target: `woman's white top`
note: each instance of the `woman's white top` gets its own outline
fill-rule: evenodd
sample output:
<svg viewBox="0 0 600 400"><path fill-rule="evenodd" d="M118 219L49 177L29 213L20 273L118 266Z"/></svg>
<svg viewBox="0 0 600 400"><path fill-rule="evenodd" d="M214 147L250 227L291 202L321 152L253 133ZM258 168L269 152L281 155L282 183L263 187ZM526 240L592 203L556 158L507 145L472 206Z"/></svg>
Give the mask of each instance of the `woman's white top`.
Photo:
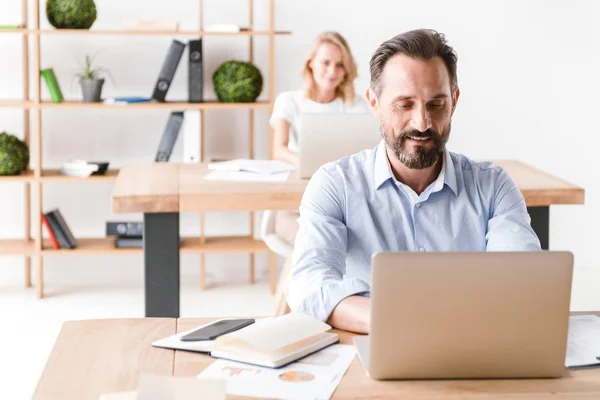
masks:
<svg viewBox="0 0 600 400"><path fill-rule="evenodd" d="M312 100L305 97L302 90L284 92L278 95L275 101L273 111L270 120L270 124L274 129L276 120L282 119L286 120L290 125L288 145L288 149L294 153L298 153L298 139L297 134L298 130L299 118L301 113L357 113L370 112L370 108L364 96L356 95L352 107L345 106L343 100L339 97L329 103L320 103Z"/></svg>

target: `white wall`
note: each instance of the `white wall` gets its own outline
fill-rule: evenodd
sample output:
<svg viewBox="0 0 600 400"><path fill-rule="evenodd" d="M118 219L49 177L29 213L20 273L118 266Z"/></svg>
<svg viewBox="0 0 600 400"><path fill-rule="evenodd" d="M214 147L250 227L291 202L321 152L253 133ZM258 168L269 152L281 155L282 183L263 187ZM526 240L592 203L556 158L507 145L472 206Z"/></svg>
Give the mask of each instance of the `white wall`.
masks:
<svg viewBox="0 0 600 400"><path fill-rule="evenodd" d="M599 3L593 0L565 1L532 0L486 1L387 1L351 2L340 0L278 1L276 9L276 27L294 34L276 39L276 93L301 86L300 68L309 43L321 30L337 30L347 37L359 65L358 92L363 93L369 83L368 62L373 51L384 40L402 31L426 26L444 32L459 54L459 83L462 95L455 115L449 148L475 158L518 159L586 188L585 206L554 206L551 210L551 249L574 251L576 258L576 281L600 286L600 262L596 254L596 227L600 226L600 174L595 170L600 128L596 114L600 106ZM44 112L44 167L56 167L67 158L110 159L114 167L133 162L151 162L168 113L164 111L108 111L50 110ZM54 67L67 98L78 98L80 88L71 83L73 70L86 53L100 51L96 62L111 70L117 84L106 83L105 95L149 95L171 37L107 36L90 37L50 36L43 38L42 67ZM78 236L101 236L106 220L127 217L110 215L110 184L70 185L45 185L44 209L60 206ZM95 0L99 10L94 28L117 28L127 18L160 17L179 19L182 29L197 28L197 0L127 0L128 10L110 0ZM208 157L244 156L248 145L245 112L207 112L207 153ZM0 98L13 98L21 96L20 38L16 35L0 35ZM205 39L206 97L213 96L210 78L215 67L226 59L247 57L247 39L211 37ZM22 235L22 191L18 185L0 185L0 238ZM247 19L247 3L243 0L207 0L204 23L233 22L243 24ZM141 258L112 257L47 258L48 284L61 279L60 269L72 262L100 267L106 263L126 265ZM210 215L208 227L209 234L244 233L248 229L244 213ZM267 113L259 110L256 120L257 157L267 156ZM22 118L20 110L0 110L0 128L21 134ZM18 0L0 4L0 25L20 20ZM168 98L186 98L186 68L181 65ZM268 76L268 44L265 38L256 39L257 66ZM267 28L267 1L257 0L255 20L258 28ZM246 256L212 257L208 261L226 261L229 265L246 264ZM20 257L1 257L2 268L20 268L22 262ZM197 227L197 216L184 216L184 229L193 233ZM184 268L196 270L197 258L184 258ZM181 159L181 142L177 143L173 161ZM42 11L42 26L49 26ZM267 85L261 98L266 99Z"/></svg>

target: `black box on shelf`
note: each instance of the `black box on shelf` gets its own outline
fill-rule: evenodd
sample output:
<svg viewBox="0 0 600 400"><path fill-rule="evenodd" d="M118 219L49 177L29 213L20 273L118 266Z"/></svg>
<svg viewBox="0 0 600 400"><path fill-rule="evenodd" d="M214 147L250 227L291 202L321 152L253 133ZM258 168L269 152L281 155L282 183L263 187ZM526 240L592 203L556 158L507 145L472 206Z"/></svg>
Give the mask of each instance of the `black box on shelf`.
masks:
<svg viewBox="0 0 600 400"><path fill-rule="evenodd" d="M106 236L115 235L123 237L141 237L143 234L143 229L144 225L143 222L137 222L115 221L107 221L106 224Z"/></svg>

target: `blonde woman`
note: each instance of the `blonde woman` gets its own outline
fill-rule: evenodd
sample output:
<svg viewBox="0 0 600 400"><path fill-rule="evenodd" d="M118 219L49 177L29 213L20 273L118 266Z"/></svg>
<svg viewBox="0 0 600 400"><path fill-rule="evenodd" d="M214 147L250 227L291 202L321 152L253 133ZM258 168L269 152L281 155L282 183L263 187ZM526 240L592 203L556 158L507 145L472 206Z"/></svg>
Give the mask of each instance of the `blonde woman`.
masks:
<svg viewBox="0 0 600 400"><path fill-rule="evenodd" d="M313 113L317 112L332 113L371 112L364 96L356 95L354 87L354 81L357 76L357 67L347 42L342 35L336 32L323 32L315 39L305 61L303 70L304 84L303 90L283 92L276 98L270 123L274 130L274 158L296 165L298 161L297 136L300 113ZM275 214L275 233L292 247L299 227L296 221L299 215L297 211L292 212L282 211Z"/></svg>

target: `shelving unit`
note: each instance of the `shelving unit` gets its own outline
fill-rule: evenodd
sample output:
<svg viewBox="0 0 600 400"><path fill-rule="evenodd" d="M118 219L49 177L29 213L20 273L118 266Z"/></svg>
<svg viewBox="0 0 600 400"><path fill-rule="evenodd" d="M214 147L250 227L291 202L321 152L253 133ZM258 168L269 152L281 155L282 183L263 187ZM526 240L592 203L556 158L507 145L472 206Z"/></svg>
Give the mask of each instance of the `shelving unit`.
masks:
<svg viewBox="0 0 600 400"><path fill-rule="evenodd" d="M111 237L95 238L77 238L78 248L53 250L48 239L43 238L41 215L43 208L43 185L49 183L90 183L115 181L119 170L108 170L106 175L83 178L64 176L56 169L44 169L42 159L42 111L56 109L118 109L122 110L141 109L199 110L201 115L200 143L201 161L205 160L204 147L204 112L211 110L248 110L249 134L249 157L254 158L254 110L272 110L275 95L274 84L274 61L275 39L276 35L289 35L289 31L274 31L274 0L269 0L269 30L254 31L254 0L249 0L249 24L250 30L232 33L203 31L203 20L204 0L199 0L199 30L174 31L154 30L104 30L40 29L40 0L33 0L32 15L29 19L28 0L22 0L22 29L0 29L0 34L17 34L22 36L23 68L23 95L21 99L0 100L0 108L22 108L24 116L24 142L33 150L29 156L35 165L19 176L0 177L0 183L22 183L24 188L24 238L18 239L0 240L0 255L23 255L25 259L24 287L32 287L31 272L33 258L36 266L36 296L43 299L43 259L47 256L122 254L142 254L142 249L131 249L115 248ZM249 61L254 62L254 36L269 37L269 87L268 100L251 103L221 103L217 101L208 101L201 103L189 103L183 100L160 103L138 103L125 105L111 105L100 103L86 103L79 101L66 101L62 103L54 103L41 99L41 37L51 35L88 36L92 35L155 36L246 36L249 41ZM206 262L204 255L208 253L250 253L250 282L255 282L255 253L268 251L267 246L260 240L254 239L254 213L250 213L250 234L246 236L205 237L205 215L200 215L200 236L182 238L181 249L182 254L200 254L200 288L206 288L205 273ZM269 127L269 146L271 157L273 133ZM270 253L270 268L275 268L275 255ZM31 83L29 79L30 68L36 78ZM33 90L33 98L30 98L30 83ZM32 54L29 60L30 41ZM30 231L33 220L34 232Z"/></svg>

